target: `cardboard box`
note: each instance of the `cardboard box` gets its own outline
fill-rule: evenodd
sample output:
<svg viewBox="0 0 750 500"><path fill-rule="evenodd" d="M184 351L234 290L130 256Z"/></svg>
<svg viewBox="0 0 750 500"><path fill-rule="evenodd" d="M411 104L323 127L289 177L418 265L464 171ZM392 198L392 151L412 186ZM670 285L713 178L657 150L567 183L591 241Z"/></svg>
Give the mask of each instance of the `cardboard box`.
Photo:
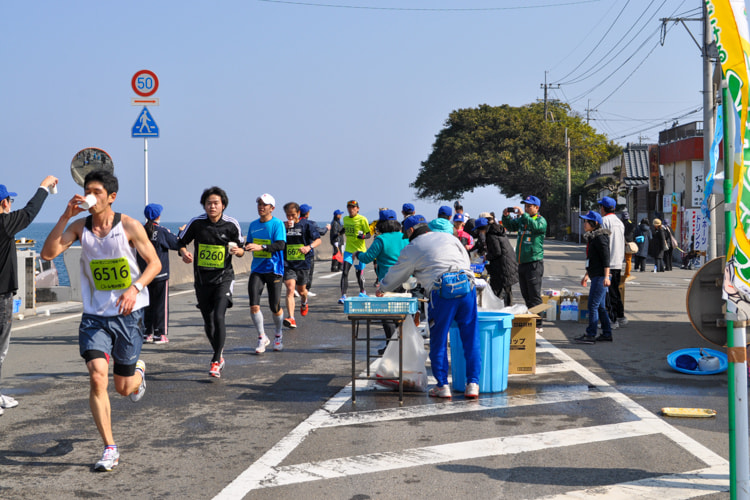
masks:
<svg viewBox="0 0 750 500"><path fill-rule="evenodd" d="M536 370L536 320L540 317L535 314L524 314L520 315L515 315L512 324L509 355L509 374L534 374Z"/></svg>
<svg viewBox="0 0 750 500"><path fill-rule="evenodd" d="M588 324L589 320L588 301L589 295L585 294L578 297L578 322Z"/></svg>

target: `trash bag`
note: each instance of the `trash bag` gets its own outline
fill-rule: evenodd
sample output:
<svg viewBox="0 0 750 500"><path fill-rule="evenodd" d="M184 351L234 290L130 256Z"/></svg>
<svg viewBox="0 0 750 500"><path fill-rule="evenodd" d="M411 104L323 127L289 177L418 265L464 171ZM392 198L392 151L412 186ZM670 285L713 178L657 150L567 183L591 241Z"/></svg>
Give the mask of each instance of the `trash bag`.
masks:
<svg viewBox="0 0 750 500"><path fill-rule="evenodd" d="M405 391L426 392L428 384L427 374L425 366L428 354L424 346L424 340L417 330L412 318L407 318L403 323L403 382ZM399 363L399 346L398 341L391 341L388 345L382 357L375 370L375 375L378 379L377 384L391 389L398 390Z"/></svg>
<svg viewBox="0 0 750 500"><path fill-rule="evenodd" d="M482 304L479 310L486 311L492 311L496 312L501 310L505 308L505 304L503 300L499 298L495 295L490 287L486 287L482 292L481 300Z"/></svg>

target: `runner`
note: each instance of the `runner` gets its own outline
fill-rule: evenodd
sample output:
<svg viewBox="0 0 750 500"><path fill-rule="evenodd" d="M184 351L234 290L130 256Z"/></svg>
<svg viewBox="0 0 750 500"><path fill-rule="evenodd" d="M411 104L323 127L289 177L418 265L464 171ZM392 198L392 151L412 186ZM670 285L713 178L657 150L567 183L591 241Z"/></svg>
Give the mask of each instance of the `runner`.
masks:
<svg viewBox="0 0 750 500"><path fill-rule="evenodd" d="M347 210L349 215L343 218L343 226L342 233L346 235L346 241L344 255L344 260L340 285L342 295L338 302L339 304L343 304L346 298L346 294L348 287L348 274L351 267L354 266L357 280L360 290L359 296L368 296L365 292L364 276L363 276L365 264L361 263L354 264L353 255L356 252L362 252L366 251L366 245L364 240L371 236L367 219L363 216L359 214L359 206L357 200L352 200L347 203Z"/></svg>
<svg viewBox="0 0 750 500"><path fill-rule="evenodd" d="M265 333L262 314L260 310L260 300L263 288L267 286L269 307L273 315L275 330L274 351L281 351L283 347L282 336L283 310L280 306L282 281L284 273L284 254L286 243L286 232L283 221L272 216L275 205L275 200L271 195L266 193L256 199L258 215L261 217L250 224L247 243L245 249L253 252L253 258L248 286L252 320L258 331L258 344L255 350L256 354L263 354L270 342Z"/></svg>
<svg viewBox="0 0 750 500"><path fill-rule="evenodd" d="M283 206L287 218L286 225L286 255L284 269L284 281L287 290L286 301L288 316L283 321L284 326L291 328L296 328L296 321L294 317L295 305L295 287L301 298L301 305L300 312L302 316L306 316L309 310L308 301L308 275L312 270L311 262L314 258L313 249L321 244L321 239L315 224L306 219L300 219L300 206L294 202L289 202Z"/></svg>
<svg viewBox="0 0 750 500"><path fill-rule="evenodd" d="M331 228L330 223L322 227L318 227L317 223L309 219L310 213L313 207L307 204L301 204L299 211L300 215L299 220L308 220L311 224L318 232L321 237L327 233ZM310 265L307 280L305 284L306 286L308 297L315 297L317 294L311 291L314 273L315 257L315 253L314 249L310 253L310 255L307 259Z"/></svg>
<svg viewBox="0 0 750 500"><path fill-rule="evenodd" d="M79 351L88 368L90 381L89 403L95 423L105 446L102 457L93 467L98 471L111 471L119 462L119 452L113 436L111 421L111 407L108 391L110 357L114 359L114 380L116 392L136 402L142 398L146 389L145 364L139 357L142 345L143 323L143 309L149 302L147 286L161 270L159 259L140 222L123 214L115 213L112 209L118 190L118 179L109 172L98 170L88 173L84 180L84 192L95 197L97 203L88 209L89 216L75 220L66 228L68 221L85 210L78 205L86 199L77 193L68 203L62 215L46 239L40 255L44 260L52 260L66 250L76 241L81 241L81 283L83 310L79 331ZM136 250L148 264L142 273L136 260Z"/></svg>
<svg viewBox="0 0 750 500"><path fill-rule="evenodd" d="M209 376L220 379L225 363L223 352L226 336L226 328L225 321L226 309L232 307L232 299L234 280L234 271L232 265L232 254L242 258L244 254L240 225L235 219L223 214L228 204L228 198L224 189L214 186L203 191L200 201L205 213L193 218L179 234L180 255L185 263L193 263L194 277L194 287L198 304L204 323L204 330L213 351L209 372ZM190 242L194 242L197 258L186 249Z"/></svg>
<svg viewBox="0 0 750 500"><path fill-rule="evenodd" d="M334 211L332 220L330 224L331 230L330 228L329 239L333 249L332 251L331 272L337 272L342 270L342 265L343 259L342 254L344 242L343 229L341 218L344 212L337 209Z"/></svg>

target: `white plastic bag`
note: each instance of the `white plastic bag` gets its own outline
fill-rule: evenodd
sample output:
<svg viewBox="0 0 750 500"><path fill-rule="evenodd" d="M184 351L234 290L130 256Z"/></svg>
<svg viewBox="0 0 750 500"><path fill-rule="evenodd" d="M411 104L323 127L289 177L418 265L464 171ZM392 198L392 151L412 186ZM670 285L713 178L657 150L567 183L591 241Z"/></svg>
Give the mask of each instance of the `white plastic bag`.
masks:
<svg viewBox="0 0 750 500"><path fill-rule="evenodd" d="M424 346L424 340L417 330L413 320L413 316L408 316L403 323L403 382L405 391L419 391L423 392L427 390L428 380L425 366L428 354ZM375 376L382 380L376 381L379 385L398 390L399 362L399 346L397 340L389 343L375 371Z"/></svg>
<svg viewBox="0 0 750 500"><path fill-rule="evenodd" d="M504 301L496 296L492 291L491 287L486 287L482 292L481 296L481 300L482 304L479 310L486 311L494 311L496 312L502 310L505 306Z"/></svg>

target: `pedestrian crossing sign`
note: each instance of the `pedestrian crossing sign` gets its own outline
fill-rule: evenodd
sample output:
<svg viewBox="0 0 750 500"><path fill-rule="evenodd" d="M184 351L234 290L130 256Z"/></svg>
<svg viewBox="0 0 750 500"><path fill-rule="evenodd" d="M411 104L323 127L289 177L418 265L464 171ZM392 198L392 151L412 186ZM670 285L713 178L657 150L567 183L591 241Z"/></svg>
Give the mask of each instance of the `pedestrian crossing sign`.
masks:
<svg viewBox="0 0 750 500"><path fill-rule="evenodd" d="M159 138L159 128L148 110L148 108L144 106L132 128L132 138L147 138L152 137Z"/></svg>

